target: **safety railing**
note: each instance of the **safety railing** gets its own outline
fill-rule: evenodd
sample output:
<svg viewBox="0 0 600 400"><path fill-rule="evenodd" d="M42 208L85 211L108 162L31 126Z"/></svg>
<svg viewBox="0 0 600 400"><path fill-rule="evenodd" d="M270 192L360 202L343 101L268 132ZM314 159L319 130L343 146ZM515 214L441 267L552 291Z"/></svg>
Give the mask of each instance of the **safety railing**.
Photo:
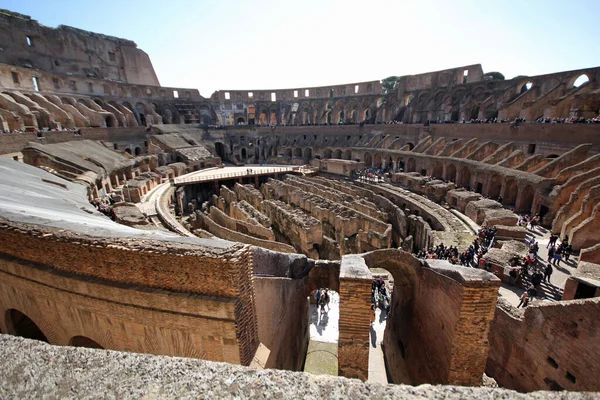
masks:
<svg viewBox="0 0 600 400"><path fill-rule="evenodd" d="M308 173L315 172L316 169L305 166L297 166L293 167L262 168L248 168L244 170L218 174L202 175L175 178L171 178L171 184L178 185L188 183L198 183L210 181L215 181L227 179L276 174L278 173L295 172Z"/></svg>

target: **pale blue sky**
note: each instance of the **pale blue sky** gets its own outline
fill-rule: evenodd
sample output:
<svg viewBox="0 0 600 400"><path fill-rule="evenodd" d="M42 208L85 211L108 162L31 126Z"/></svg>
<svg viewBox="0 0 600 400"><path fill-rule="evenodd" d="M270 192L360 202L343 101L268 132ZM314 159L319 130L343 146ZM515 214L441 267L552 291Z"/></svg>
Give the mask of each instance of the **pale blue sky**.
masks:
<svg viewBox="0 0 600 400"><path fill-rule="evenodd" d="M484 71L501 71L508 79L518 75L531 75L600 66L598 11L600 0L525 0L513 1L469 0L355 1L303 0L299 1L199 0L118 0L89 1L85 0L0 0L0 7L32 16L42 24L53 27L61 24L133 40L149 54L161 84L167 86L198 88L203 96L210 96L216 89L265 89L316 86L382 79L388 76L420 73L478 63L482 64Z"/></svg>

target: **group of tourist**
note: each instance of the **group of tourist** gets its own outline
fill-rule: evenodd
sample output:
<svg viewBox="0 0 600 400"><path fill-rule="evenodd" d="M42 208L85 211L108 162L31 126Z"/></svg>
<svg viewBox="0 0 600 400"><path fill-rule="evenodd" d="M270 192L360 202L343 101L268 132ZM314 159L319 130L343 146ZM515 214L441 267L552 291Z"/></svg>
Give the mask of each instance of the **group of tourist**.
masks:
<svg viewBox="0 0 600 400"><path fill-rule="evenodd" d="M80 134L80 130L78 129L72 129L64 128L60 129L54 128L45 128L37 131L38 136L42 136L44 133L49 132L58 132L71 131L75 134ZM2 134L27 133L31 133L31 132L24 130L18 129L12 130L0 129L0 133Z"/></svg>
<svg viewBox="0 0 600 400"><path fill-rule="evenodd" d="M385 169L373 167L369 167L361 170L357 170L353 171L352 178L360 181L373 182L383 182L386 173L390 172L391 168L389 167Z"/></svg>
<svg viewBox="0 0 600 400"><path fill-rule="evenodd" d="M474 239L470 246L461 253L456 246L446 246L442 243L436 246L431 247L426 250L421 250L415 254L417 258L426 259L434 259L447 260L452 264L470 267L489 269L486 265L483 258L489 248L493 246L497 230L496 227L481 227L478 233L478 237Z"/></svg>
<svg viewBox="0 0 600 400"><path fill-rule="evenodd" d="M390 305L390 294L389 294L384 281L382 278L377 278L372 280L371 306L370 305L371 315L371 324L375 323L375 311L377 307L381 308L382 310L389 311Z"/></svg>
<svg viewBox="0 0 600 400"><path fill-rule="evenodd" d="M574 118L576 117L566 118L557 118L541 117L536 120L537 123L554 123L554 124L558 123L581 124L591 124L600 123L600 115L599 117L591 118L587 119L583 117Z"/></svg>
<svg viewBox="0 0 600 400"><path fill-rule="evenodd" d="M328 288L319 288L315 293L315 299L317 306L318 309L320 313L328 313L330 310L329 304L331 299L330 293Z"/></svg>
<svg viewBox="0 0 600 400"><path fill-rule="evenodd" d="M520 226L525 228L529 228L534 231L536 230L536 227L540 225L541 221L541 217L539 214L535 214L532 218L527 214L525 215L520 215L518 219L517 226Z"/></svg>
<svg viewBox="0 0 600 400"><path fill-rule="evenodd" d="M558 245L556 244L559 238L559 234L552 233L547 247L548 249L548 263L551 263L556 266L559 266L564 256L565 261L569 261L569 259L573 251L572 246L569 242L568 235L566 235L563 239Z"/></svg>

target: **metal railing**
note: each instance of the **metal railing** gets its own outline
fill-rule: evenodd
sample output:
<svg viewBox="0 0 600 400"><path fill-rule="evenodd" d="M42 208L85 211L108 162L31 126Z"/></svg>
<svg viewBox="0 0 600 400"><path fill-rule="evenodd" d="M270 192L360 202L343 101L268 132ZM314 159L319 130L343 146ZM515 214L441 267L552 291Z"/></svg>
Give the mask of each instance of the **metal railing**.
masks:
<svg viewBox="0 0 600 400"><path fill-rule="evenodd" d="M197 183L227 179L266 175L291 172L309 173L318 171L317 169L306 166L297 166L293 167L261 168L256 169L254 168L248 168L245 170L233 172L217 174L194 176L175 178L171 178L170 182L175 185L187 183Z"/></svg>

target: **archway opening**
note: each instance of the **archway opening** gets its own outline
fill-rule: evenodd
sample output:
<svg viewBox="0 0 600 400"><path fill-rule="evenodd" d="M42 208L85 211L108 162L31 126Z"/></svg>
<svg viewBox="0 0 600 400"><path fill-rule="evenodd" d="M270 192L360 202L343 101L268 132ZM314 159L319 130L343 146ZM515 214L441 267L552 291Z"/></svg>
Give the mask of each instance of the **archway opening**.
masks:
<svg viewBox="0 0 600 400"><path fill-rule="evenodd" d="M70 346L79 347L94 348L99 349L103 349L103 347L99 344L93 340L87 337L83 336L75 336L70 339L69 344Z"/></svg>
<svg viewBox="0 0 600 400"><path fill-rule="evenodd" d="M456 168L453 164L449 164L446 168L446 174L445 179L448 181L455 182L456 180Z"/></svg>
<svg viewBox="0 0 600 400"><path fill-rule="evenodd" d="M500 195L502 180L502 178L498 175L493 175L489 183L488 193L487 194L489 198L493 199L497 199Z"/></svg>
<svg viewBox="0 0 600 400"><path fill-rule="evenodd" d="M239 117L238 119L237 117L237 124L240 125L244 125L245 123L245 119L243 117Z"/></svg>
<svg viewBox="0 0 600 400"><path fill-rule="evenodd" d="M376 154L374 160L374 162L373 166L377 168L381 168L382 164L381 154Z"/></svg>
<svg viewBox="0 0 600 400"><path fill-rule="evenodd" d="M25 338L37 340L49 343L48 339L37 325L26 315L15 309L10 309L6 311L6 324L9 334L20 336Z"/></svg>
<svg viewBox="0 0 600 400"><path fill-rule="evenodd" d="M338 124L343 124L344 122L344 111L342 111L339 113L339 117Z"/></svg>
<svg viewBox="0 0 600 400"><path fill-rule="evenodd" d="M310 148L305 148L304 150L304 154L303 159L305 163L309 163L312 158L312 149Z"/></svg>
<svg viewBox="0 0 600 400"><path fill-rule="evenodd" d="M244 148L242 148L241 151L241 156L242 160L246 160L247 158L247 150Z"/></svg>
<svg viewBox="0 0 600 400"><path fill-rule="evenodd" d="M410 152L411 151L412 151L415 146L412 142L407 142L406 144L408 147Z"/></svg>
<svg viewBox="0 0 600 400"><path fill-rule="evenodd" d="M508 179L505 184L505 187L503 200L503 204L511 206L514 206L516 201L517 195L517 185L516 180L512 179Z"/></svg>
<svg viewBox="0 0 600 400"><path fill-rule="evenodd" d="M522 86L520 90L520 94L524 94L525 93L531 89L533 85L533 83L529 81Z"/></svg>
<svg viewBox="0 0 600 400"><path fill-rule="evenodd" d="M295 148L294 151L294 157L298 158L302 158L302 148Z"/></svg>
<svg viewBox="0 0 600 400"><path fill-rule="evenodd" d="M344 153L344 159L347 160L351 160L352 158L352 154L351 150L346 150Z"/></svg>
<svg viewBox="0 0 600 400"><path fill-rule="evenodd" d="M136 147L134 151L135 155L138 156L142 154L142 151L140 147Z"/></svg>
<svg viewBox="0 0 600 400"><path fill-rule="evenodd" d="M106 117L105 119L105 123L107 128L113 127L113 122L111 117Z"/></svg>
<svg viewBox="0 0 600 400"><path fill-rule="evenodd" d="M461 169L460 180L460 185L468 189L470 188L471 173L470 172L469 168L465 166Z"/></svg>
<svg viewBox="0 0 600 400"><path fill-rule="evenodd" d="M325 159L329 159L332 158L332 150L330 149L326 149L324 153L324 157Z"/></svg>
<svg viewBox="0 0 600 400"><path fill-rule="evenodd" d="M415 159L410 158L407 163L407 172L415 172L416 170L416 163Z"/></svg>
<svg viewBox="0 0 600 400"><path fill-rule="evenodd" d="M442 179L443 177L443 166L440 162L436 162L434 165L432 172L432 176L433 178Z"/></svg>
<svg viewBox="0 0 600 400"><path fill-rule="evenodd" d="M125 151L126 152L129 154L132 154L132 152L130 148L126 148Z"/></svg>
<svg viewBox="0 0 600 400"><path fill-rule="evenodd" d="M518 210L517 211L521 212L530 213L533 205L534 193L532 186L528 185L523 189L523 191L521 194L521 198L518 206Z"/></svg>
<svg viewBox="0 0 600 400"><path fill-rule="evenodd" d="M224 144L220 142L216 142L215 145L215 151L218 157L220 157L223 161L225 158L225 148Z"/></svg>
<svg viewBox="0 0 600 400"><path fill-rule="evenodd" d="M292 156L292 150L293 149L289 148L285 150L284 155L286 157L291 158Z"/></svg>
<svg viewBox="0 0 600 400"><path fill-rule="evenodd" d="M337 149L333 154L333 158L337 159L341 159L342 157L342 153L341 149Z"/></svg>
<svg viewBox="0 0 600 400"><path fill-rule="evenodd" d="M372 166L372 155L371 157L370 153L365 153L364 158L365 167L368 168Z"/></svg>
<svg viewBox="0 0 600 400"><path fill-rule="evenodd" d="M589 82L589 77L585 74L581 74L581 75L577 77L574 81L573 86L575 88L577 88L588 82Z"/></svg>

